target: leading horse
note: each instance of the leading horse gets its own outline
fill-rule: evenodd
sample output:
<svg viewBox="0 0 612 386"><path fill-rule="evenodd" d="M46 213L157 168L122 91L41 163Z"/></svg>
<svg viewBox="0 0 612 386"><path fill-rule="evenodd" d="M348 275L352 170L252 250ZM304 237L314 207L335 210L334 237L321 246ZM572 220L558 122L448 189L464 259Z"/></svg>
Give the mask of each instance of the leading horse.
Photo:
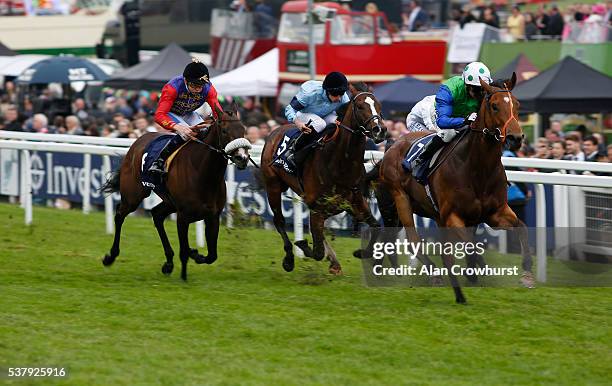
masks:
<svg viewBox="0 0 612 386"><path fill-rule="evenodd" d="M324 221L329 217L348 210L358 222L365 222L371 227L379 227L378 223L372 215L359 186L365 173L363 162L367 137L371 138L377 143L385 139L386 131L380 114L381 105L371 92L361 91L351 98L335 135L306 159L303 166L302 185L297 178L272 165L276 150L288 130L296 126L292 125L282 126L268 136L262 154L261 169L270 206L274 214L274 225L283 239L285 254L282 265L286 272L294 270L294 260L293 247L285 229L285 222L281 206L281 194L289 188L301 196L310 210L310 229L313 239L313 249L309 248L305 239L295 244L303 250L305 255L321 261L326 255L330 261L329 271L333 274L342 274L341 266L333 250L324 237Z"/></svg>
<svg viewBox="0 0 612 386"><path fill-rule="evenodd" d="M224 178L228 159L234 162L239 169L245 169L249 159L248 149L250 146L244 137L245 130L235 106L232 111L225 112L217 111L218 119L210 118L198 127L208 127L208 132L203 140L190 141L177 153L169 168L164 192L157 193L163 200L150 211L164 249L166 261L162 268L164 274L169 275L173 270L173 260L174 252L170 244L163 224L166 217L172 213L177 212L177 230L180 244L181 278L187 280L187 261L191 257L199 264L212 264L217 258L217 242L219 229L220 215L226 203L226 186ZM121 201L116 208L114 241L109 253L105 255L102 263L106 266L110 266L119 254L120 237L122 225L126 216L138 208L141 202L150 194L150 190L141 184L141 170L143 163L143 155L149 143L162 134L150 133L141 137L134 142L123 160L119 171L113 174L102 188L107 193L119 191L121 195ZM188 233L189 224L203 219L206 223L205 231L208 256L203 256L189 246Z"/></svg>
<svg viewBox="0 0 612 386"><path fill-rule="evenodd" d="M533 287L532 260L527 242L527 230L525 224L518 219L507 203L507 178L500 158L505 142L519 144L524 135L518 120L519 103L511 92L516 82L516 75L503 82L504 87L494 87L480 80L485 94L479 110L477 121L447 146L438 157L441 161L429 177L431 194L438 207L437 209L428 197L426 189L409 174L404 171L401 163L412 143L431 132L420 132L410 133L398 140L385 154L378 166L380 183L392 196L401 222L410 241L416 242L420 240L415 229L413 214L434 219L439 227L454 228L464 240L470 237L465 227L474 227L483 222L495 228L517 227L523 258L522 266L524 271L521 281L527 287ZM457 279L450 271L455 259L450 255L443 255L444 266L449 270L449 277L458 303L466 303ZM434 264L425 256L421 256L426 264Z"/></svg>

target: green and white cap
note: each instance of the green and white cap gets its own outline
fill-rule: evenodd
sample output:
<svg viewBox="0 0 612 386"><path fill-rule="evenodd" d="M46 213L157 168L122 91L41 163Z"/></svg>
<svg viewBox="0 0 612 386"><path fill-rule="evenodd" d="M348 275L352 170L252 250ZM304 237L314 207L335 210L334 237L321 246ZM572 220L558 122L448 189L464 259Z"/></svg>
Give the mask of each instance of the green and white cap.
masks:
<svg viewBox="0 0 612 386"><path fill-rule="evenodd" d="M472 62L465 67L462 75L464 83L476 86L480 86L479 78L482 78L483 81L488 84L492 82L490 71L483 63L479 62Z"/></svg>

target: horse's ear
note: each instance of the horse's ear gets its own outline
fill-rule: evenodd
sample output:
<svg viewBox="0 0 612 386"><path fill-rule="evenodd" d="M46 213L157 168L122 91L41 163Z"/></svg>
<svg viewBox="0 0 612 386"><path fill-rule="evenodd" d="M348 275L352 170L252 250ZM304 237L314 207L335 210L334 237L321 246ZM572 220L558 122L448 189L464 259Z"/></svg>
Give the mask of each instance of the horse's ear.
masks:
<svg viewBox="0 0 612 386"><path fill-rule="evenodd" d="M491 94L493 92L493 88L488 84L481 78L479 78L479 79L481 86L483 89L487 94Z"/></svg>
<svg viewBox="0 0 612 386"><path fill-rule="evenodd" d="M233 101L231 106L233 114L234 115L239 119L241 119L240 114L238 107L238 106L235 101Z"/></svg>
<svg viewBox="0 0 612 386"><path fill-rule="evenodd" d="M216 114L215 114L218 119L221 119L223 114L223 111L218 106L214 106L214 109Z"/></svg>
<svg viewBox="0 0 612 386"><path fill-rule="evenodd" d="M511 78L506 82L505 83L507 86L508 90L513 90L514 86L515 87L517 79L516 73L514 72L513 71Z"/></svg>

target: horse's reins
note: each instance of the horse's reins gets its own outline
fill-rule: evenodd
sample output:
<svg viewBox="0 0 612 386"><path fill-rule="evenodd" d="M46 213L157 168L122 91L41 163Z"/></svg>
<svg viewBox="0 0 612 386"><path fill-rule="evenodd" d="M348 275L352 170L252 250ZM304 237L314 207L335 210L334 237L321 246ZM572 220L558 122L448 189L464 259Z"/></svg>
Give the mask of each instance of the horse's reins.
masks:
<svg viewBox="0 0 612 386"><path fill-rule="evenodd" d="M211 145L201 140L196 136L192 136L191 140L199 144L206 146L210 150L216 152L222 156L225 160L231 160L231 156L224 150ZM213 116L213 120L220 128L220 123L225 122L232 122L241 121L238 119L230 119L222 120L224 119L216 120ZM251 157L250 153L248 156L250 162L252 162L255 167L260 168ZM217 136L219 146L221 141L220 136Z"/></svg>

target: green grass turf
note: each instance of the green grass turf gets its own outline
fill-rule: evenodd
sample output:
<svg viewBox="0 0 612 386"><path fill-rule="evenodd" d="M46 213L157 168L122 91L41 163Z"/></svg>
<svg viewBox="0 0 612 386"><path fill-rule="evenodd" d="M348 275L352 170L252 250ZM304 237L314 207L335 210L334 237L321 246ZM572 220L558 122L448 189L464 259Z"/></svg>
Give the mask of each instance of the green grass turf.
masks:
<svg viewBox="0 0 612 386"><path fill-rule="evenodd" d="M345 276L329 277L326 263L298 259L294 273L284 273L280 263L282 248L276 232L254 229L220 230L220 259L212 266L189 265L189 281L185 283L178 277L178 257L171 277L162 276L163 253L150 219L130 216L125 223L121 253L113 267L104 268L100 261L111 245L112 237L104 234L104 215L35 207L33 227L24 227L22 210L15 206L0 203L0 366L62 365L69 368L70 377L58 383L79 385L194 384L334 385L389 384L494 384L609 384L612 361L611 331L612 289L602 288L464 288L469 305L456 305L450 288L370 288L363 286L360 263L349 255L359 243L357 239L337 238L333 243L343 264ZM172 244L176 245L174 223L167 223ZM18 384L43 384L38 380L0 381Z"/></svg>

